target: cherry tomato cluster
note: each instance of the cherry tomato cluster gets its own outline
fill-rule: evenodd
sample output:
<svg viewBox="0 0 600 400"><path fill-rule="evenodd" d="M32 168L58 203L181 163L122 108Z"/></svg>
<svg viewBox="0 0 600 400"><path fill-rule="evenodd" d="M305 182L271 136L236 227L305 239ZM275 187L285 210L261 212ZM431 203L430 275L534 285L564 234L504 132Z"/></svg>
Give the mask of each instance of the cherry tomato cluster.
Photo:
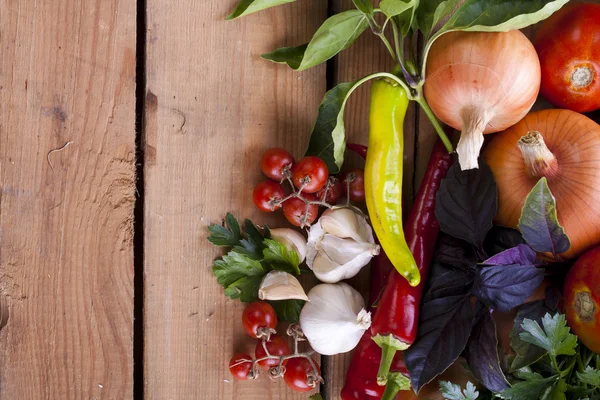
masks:
<svg viewBox="0 0 600 400"><path fill-rule="evenodd" d="M286 150L281 148L270 148L261 157L261 169L265 176L270 179L256 185L253 192L253 200L256 207L265 212L272 212L281 208L287 220L293 225L303 227L314 222L318 216L319 206L330 207L336 204L343 194L349 201L360 202L365 200L364 181L364 171L360 169L352 169L341 177L330 176L327 166L323 160L314 156L307 156L296 162L292 155ZM286 182L290 187L287 196L284 187Z"/></svg>
<svg viewBox="0 0 600 400"><path fill-rule="evenodd" d="M243 326L248 334L257 340L254 359L248 354L239 353L232 357L229 364L230 371L234 378L241 380L255 379L258 375L257 366L268 371L269 377L274 378L282 377L287 385L292 389L299 392L308 392L315 388L318 383L322 381L319 367L311 357L313 352L305 353L298 353L298 342L304 340L304 336L297 325L291 325L286 334L294 339L294 348L293 353L285 338L276 334L275 328L277 324L277 319L275 311L271 305L262 301L257 301L249 304L244 311L242 317Z"/></svg>

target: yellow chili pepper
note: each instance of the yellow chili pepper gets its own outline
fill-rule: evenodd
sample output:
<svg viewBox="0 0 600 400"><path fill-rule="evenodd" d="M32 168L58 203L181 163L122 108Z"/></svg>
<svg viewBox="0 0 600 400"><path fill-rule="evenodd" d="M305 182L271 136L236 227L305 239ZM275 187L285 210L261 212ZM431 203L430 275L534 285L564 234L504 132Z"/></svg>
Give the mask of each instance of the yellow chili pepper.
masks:
<svg viewBox="0 0 600 400"><path fill-rule="evenodd" d="M420 281L420 274L414 258L408 247L404 236L402 216L402 188L404 143L403 130L403 124L409 101L405 88L387 79L381 79L373 82L371 90L370 121L369 143L365 168L365 185L366 203L373 228L383 249L398 272L407 279L411 286L417 286Z"/></svg>

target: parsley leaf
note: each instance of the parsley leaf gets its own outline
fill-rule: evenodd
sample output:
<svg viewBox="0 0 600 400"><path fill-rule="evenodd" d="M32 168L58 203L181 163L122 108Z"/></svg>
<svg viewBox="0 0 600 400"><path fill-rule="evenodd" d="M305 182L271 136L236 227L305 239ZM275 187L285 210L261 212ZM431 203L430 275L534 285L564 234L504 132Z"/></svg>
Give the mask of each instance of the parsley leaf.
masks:
<svg viewBox="0 0 600 400"><path fill-rule="evenodd" d="M495 395L503 399L524 400L538 400L543 391L548 388L548 385L553 382L557 381L558 377L556 375L546 378L537 373L523 373L519 376L526 379L526 380L515 383L511 387Z"/></svg>
<svg viewBox="0 0 600 400"><path fill-rule="evenodd" d="M239 224L232 214L228 213L225 218L226 227L221 225L213 224L208 227L208 229L211 235L207 239L216 246L227 247L232 247L238 244L242 237Z"/></svg>
<svg viewBox="0 0 600 400"><path fill-rule="evenodd" d="M447 381L440 381L440 392L445 399L450 400L475 400L479 398L479 393L476 389L475 385L469 381L466 386L466 390L462 391L460 386Z"/></svg>
<svg viewBox="0 0 600 400"><path fill-rule="evenodd" d="M520 338L524 341L535 345L544 349L554 358L559 355L574 355L577 344L577 337L569 332L570 330L566 323L565 316L557 313L552 317L548 312L542 319L543 330L536 321L528 319L524 319L522 325L524 332L520 333Z"/></svg>
<svg viewBox="0 0 600 400"><path fill-rule="evenodd" d="M218 283L225 287L225 295L233 299L239 298L244 302L250 302L258 299L258 289L263 277L266 272L261 263L235 251L230 252L214 262L213 272L217 278Z"/></svg>
<svg viewBox="0 0 600 400"><path fill-rule="evenodd" d="M592 368L591 366L587 366L583 373L577 372L577 376L580 382L586 384L591 385L595 387L600 387L600 370Z"/></svg>
<svg viewBox="0 0 600 400"><path fill-rule="evenodd" d="M295 322L299 321L300 313L305 302L304 300L290 299L289 300L269 301L275 310L279 321L290 322Z"/></svg>
<svg viewBox="0 0 600 400"><path fill-rule="evenodd" d="M265 239L264 243L266 247L263 252L264 260L272 265L273 269L280 270L296 275L300 275L300 270L299 266L300 262L298 254L294 250L289 250L281 243L271 239Z"/></svg>

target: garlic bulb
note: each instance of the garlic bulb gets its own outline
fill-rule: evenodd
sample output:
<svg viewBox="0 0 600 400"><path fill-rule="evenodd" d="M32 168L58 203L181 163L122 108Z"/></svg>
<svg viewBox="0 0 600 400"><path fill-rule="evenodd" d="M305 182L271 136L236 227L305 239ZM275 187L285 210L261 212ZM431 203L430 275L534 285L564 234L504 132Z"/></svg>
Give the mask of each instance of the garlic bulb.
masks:
<svg viewBox="0 0 600 400"><path fill-rule="evenodd" d="M307 251L306 240L303 235L295 230L287 228L278 228L272 229L270 231L271 238L281 243L285 246L287 250L291 250L295 251L298 255L301 263L303 262L306 256Z"/></svg>
<svg viewBox="0 0 600 400"><path fill-rule="evenodd" d="M277 300L298 299L307 301L308 298L299 281L292 275L286 272L274 270L268 273L263 279L259 288L258 295L261 300Z"/></svg>
<svg viewBox="0 0 600 400"><path fill-rule="evenodd" d="M322 355L332 355L350 351L357 345L363 334L371 325L371 314L364 309L365 304L362 295L346 283L337 284L321 284L313 288L308 295L309 301L304 306L300 315L300 327L313 349Z"/></svg>
<svg viewBox="0 0 600 400"><path fill-rule="evenodd" d="M372 229L363 216L348 206L326 210L318 221L311 227L308 239L307 264L313 271L316 277L323 282L334 283L355 276L364 266L368 264L373 256L379 254L380 248L375 242Z"/></svg>

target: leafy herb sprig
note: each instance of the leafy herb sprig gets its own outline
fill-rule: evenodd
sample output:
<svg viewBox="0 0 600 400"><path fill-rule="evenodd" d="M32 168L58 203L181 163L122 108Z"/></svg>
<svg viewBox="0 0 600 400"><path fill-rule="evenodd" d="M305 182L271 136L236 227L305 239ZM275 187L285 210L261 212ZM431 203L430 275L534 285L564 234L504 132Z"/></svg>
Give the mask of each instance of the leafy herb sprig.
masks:
<svg viewBox="0 0 600 400"><path fill-rule="evenodd" d="M445 33L456 31L476 31L497 32L523 28L543 20L562 7L569 0L445 0L382 0L376 8L370 0L353 0L355 9L344 11L329 17L316 32L308 43L278 49L263 55L264 59L284 64L295 70L302 71L325 62L351 46L367 29L379 38L396 64L394 73L379 72L348 83L342 83L329 91L323 99L306 154L319 156L326 162L330 173L337 173L343 163L345 146L344 109L348 98L358 86L374 78L386 77L403 86L411 99L417 102L428 117L448 150L452 150L451 144L429 106L423 94L427 56L435 40ZM226 19L233 19L272 7L295 1L293 0L241 0L236 8ZM421 52L418 36L424 39Z"/></svg>
<svg viewBox="0 0 600 400"><path fill-rule="evenodd" d="M210 234L208 240L216 246L230 248L226 254L214 261L213 272L219 282L224 288L225 295L233 299L239 299L243 302L250 302L258 300L258 291L262 280L267 273L273 270L284 271L293 275L301 275L299 255L294 250L289 250L281 243L271 239L270 232L266 226L261 230L247 218L244 222L244 232L240 229L240 224L232 214L228 213L225 218L224 225L213 224L208 227ZM271 302L277 313L278 319L282 321L297 322L304 300L283 300Z"/></svg>

